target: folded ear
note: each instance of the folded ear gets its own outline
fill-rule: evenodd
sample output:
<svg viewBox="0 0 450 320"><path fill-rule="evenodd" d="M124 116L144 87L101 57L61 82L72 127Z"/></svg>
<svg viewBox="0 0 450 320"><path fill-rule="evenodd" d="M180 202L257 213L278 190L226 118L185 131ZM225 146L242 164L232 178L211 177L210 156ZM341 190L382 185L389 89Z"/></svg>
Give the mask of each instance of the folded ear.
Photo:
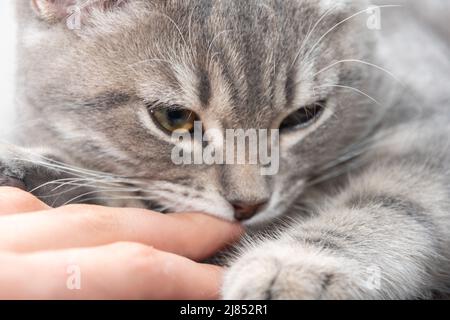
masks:
<svg viewBox="0 0 450 320"><path fill-rule="evenodd" d="M109 10L126 2L126 0L31 0L32 6L35 12L39 18L48 22L53 23L69 19L74 23L83 21L92 9Z"/></svg>
<svg viewBox="0 0 450 320"><path fill-rule="evenodd" d="M32 0L31 3L34 10L37 15L42 19L51 22L64 19L68 14L68 8L76 4L77 0Z"/></svg>

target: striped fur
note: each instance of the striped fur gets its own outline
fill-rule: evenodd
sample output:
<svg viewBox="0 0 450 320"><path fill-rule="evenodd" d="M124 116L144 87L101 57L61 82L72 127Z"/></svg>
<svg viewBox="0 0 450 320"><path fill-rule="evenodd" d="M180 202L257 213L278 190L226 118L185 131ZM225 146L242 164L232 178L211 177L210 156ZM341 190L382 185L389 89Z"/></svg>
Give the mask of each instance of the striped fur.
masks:
<svg viewBox="0 0 450 320"><path fill-rule="evenodd" d="M444 33L429 33L440 23L416 19L417 7L381 7L382 30L367 28L367 1L287 0L123 0L119 6L94 7L84 12L80 30L69 30L56 16L33 11L28 0L19 0L18 16L21 29L18 97L20 114L24 123L16 133L17 143L30 147L46 146L45 159L29 149L21 149L15 163L2 158L3 167L12 166L24 176L28 187L49 203L55 203L54 188L41 189L42 184L70 187L67 195L58 188L57 204L81 201L111 205L148 207L172 212L193 211L211 212L224 219L233 219L232 201L269 201L267 207L248 223L252 233L230 260L223 288L223 297L237 299L408 299L442 297L450 292L450 214L449 83L448 41ZM281 136L280 172L275 177L263 177L253 166L175 166L170 159L172 143L152 126L145 114L145 107L156 100L185 106L198 113L206 125L223 129L274 128L294 110L319 100L326 100L331 116L320 118L312 127ZM44 166L46 170L30 170L29 162ZM259 229L269 222L275 222L273 227Z"/></svg>

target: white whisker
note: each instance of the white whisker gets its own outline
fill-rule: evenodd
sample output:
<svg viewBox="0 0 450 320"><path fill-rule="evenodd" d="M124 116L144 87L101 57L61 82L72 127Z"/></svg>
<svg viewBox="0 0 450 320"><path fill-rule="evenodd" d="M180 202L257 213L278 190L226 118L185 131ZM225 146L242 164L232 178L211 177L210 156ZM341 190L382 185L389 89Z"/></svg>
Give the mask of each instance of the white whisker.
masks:
<svg viewBox="0 0 450 320"><path fill-rule="evenodd" d="M56 184L60 185L59 186L51 190L54 191L55 191L66 183L77 182L83 181L86 179L80 178L63 178L65 179L60 179L49 181L38 186L28 191L31 193L33 193L45 187L50 186Z"/></svg>
<svg viewBox="0 0 450 320"><path fill-rule="evenodd" d="M334 6L326 11L317 21L314 25L309 31L305 38L302 42L301 46L291 65L290 69L292 69L297 61L299 57L306 45L312 34L324 18L328 16L337 6Z"/></svg>
<svg viewBox="0 0 450 320"><path fill-rule="evenodd" d="M381 107L382 104L368 94L356 88L350 86L340 85L335 85L329 84L331 85L323 85L314 87L314 89L320 88L333 87L345 89L348 89L358 93L366 97L378 105L380 105Z"/></svg>
<svg viewBox="0 0 450 320"><path fill-rule="evenodd" d="M68 205L69 204L77 200L89 195L98 193L107 192L124 192L129 193L134 191L129 189L103 189L101 190L95 190L78 195L65 202L62 206Z"/></svg>
<svg viewBox="0 0 450 320"><path fill-rule="evenodd" d="M343 60L337 61L322 69L313 75L313 79L314 78L318 75L330 69L339 64L344 63L360 63L369 66L373 67L386 73L402 85L402 81L390 71L378 65L368 62L362 60L354 59L345 59Z"/></svg>
<svg viewBox="0 0 450 320"><path fill-rule="evenodd" d="M324 38L338 27L348 21L368 11L368 8L365 9L360 11L352 15L337 23L320 37L318 41L314 44L308 52L303 60L304 61L313 53L317 46L321 43ZM402 7L402 5L384 5L380 6L376 6L379 8L387 8Z"/></svg>

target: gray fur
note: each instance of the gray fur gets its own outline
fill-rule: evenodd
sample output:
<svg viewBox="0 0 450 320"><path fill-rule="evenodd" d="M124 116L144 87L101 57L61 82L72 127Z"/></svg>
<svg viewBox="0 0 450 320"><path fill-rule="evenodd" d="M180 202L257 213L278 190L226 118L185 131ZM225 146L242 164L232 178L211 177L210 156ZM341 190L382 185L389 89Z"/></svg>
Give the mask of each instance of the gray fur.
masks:
<svg viewBox="0 0 450 320"><path fill-rule="evenodd" d="M22 126L17 134L17 143L29 147L45 146L52 149L42 159L39 152L23 151L16 158L23 168L29 190L55 178L55 172L70 180L70 196L65 195L61 204L83 200L109 205L149 207L171 212L200 211L212 213L224 219L233 219L233 201L269 202L268 206L247 224L257 226L281 218L286 224L258 233L243 244L229 264L223 288L223 298L276 299L404 299L426 298L448 294L450 285L450 214L449 83L448 41L444 33L434 33L425 15L419 24L410 7L382 9L382 31L368 30L365 1L287 0L198 0L144 1L130 0L118 7L89 9L83 17L81 30L69 31L55 14L41 14L40 20L32 10L28 0L19 0L18 11L21 33L18 91L20 120L33 122L32 126ZM308 135L301 131L282 137L280 173L273 177L260 176L258 166L175 166L170 159L172 144L158 133L144 125L140 114L147 104L157 100L184 105L196 111L207 124L219 122L223 128L273 128L294 110L326 97L333 115L317 122ZM38 178L28 176L27 165L29 156L38 157L47 171ZM374 273L380 276L379 287L367 284ZM375 65L381 66L397 75L398 81ZM53 199L51 188L43 199ZM11 163L4 154L2 164ZM360 11L345 23L340 22ZM432 80L424 73L432 71Z"/></svg>

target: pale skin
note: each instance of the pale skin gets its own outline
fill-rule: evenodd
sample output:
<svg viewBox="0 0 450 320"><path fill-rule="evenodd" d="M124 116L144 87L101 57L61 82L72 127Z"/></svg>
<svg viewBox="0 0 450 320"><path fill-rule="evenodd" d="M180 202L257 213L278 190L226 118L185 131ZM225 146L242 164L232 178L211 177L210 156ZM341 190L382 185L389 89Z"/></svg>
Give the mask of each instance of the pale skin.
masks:
<svg viewBox="0 0 450 320"><path fill-rule="evenodd" d="M0 195L0 299L218 299L223 271L221 267L200 263L206 258L238 239L243 231L239 225L225 222L206 215L193 213L165 215L142 209L120 209L86 205L71 205L55 209L51 208L30 194L18 189L1 187ZM81 291L76 289L77 282L72 282L70 276L80 274Z"/></svg>

